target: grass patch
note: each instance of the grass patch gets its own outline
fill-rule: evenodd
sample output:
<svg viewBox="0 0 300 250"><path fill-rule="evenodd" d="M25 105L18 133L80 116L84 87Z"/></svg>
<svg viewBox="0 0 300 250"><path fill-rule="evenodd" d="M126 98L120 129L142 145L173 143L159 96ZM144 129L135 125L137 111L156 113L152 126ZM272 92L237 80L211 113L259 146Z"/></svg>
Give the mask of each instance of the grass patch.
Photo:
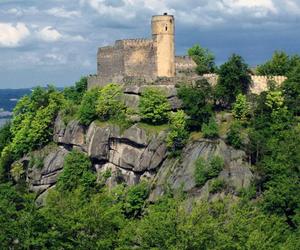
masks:
<svg viewBox="0 0 300 250"><path fill-rule="evenodd" d="M168 124L156 125L152 125L144 123L138 123L138 127L146 131L146 133L151 135L154 134L158 134L163 131L165 131L169 128Z"/></svg>
<svg viewBox="0 0 300 250"><path fill-rule="evenodd" d="M193 131L195 132L191 132L190 136L190 140L195 141L199 141L197 140L203 139L203 133L200 131Z"/></svg>
<svg viewBox="0 0 300 250"><path fill-rule="evenodd" d="M219 126L219 135L221 136L225 136L229 130L230 127L232 122L222 122Z"/></svg>

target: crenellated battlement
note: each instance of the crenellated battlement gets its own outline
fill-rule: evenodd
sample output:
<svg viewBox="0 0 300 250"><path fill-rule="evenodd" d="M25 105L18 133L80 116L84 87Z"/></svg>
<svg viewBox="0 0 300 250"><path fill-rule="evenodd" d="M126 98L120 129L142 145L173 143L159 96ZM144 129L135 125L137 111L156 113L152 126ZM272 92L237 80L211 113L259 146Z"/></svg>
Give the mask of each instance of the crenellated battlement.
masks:
<svg viewBox="0 0 300 250"><path fill-rule="evenodd" d="M184 70L194 70L196 66L196 64L191 57L187 56L176 56L175 59L175 66L177 71Z"/></svg>
<svg viewBox="0 0 300 250"><path fill-rule="evenodd" d="M153 44L153 40L149 39L145 39L141 38L139 39L130 39L120 40L116 41L116 45L118 44L128 47L128 46L131 47L143 47L148 46Z"/></svg>
<svg viewBox="0 0 300 250"><path fill-rule="evenodd" d="M259 94L260 93L268 88L268 83L269 81L273 81L278 85L280 85L288 78L284 76L263 76L251 75L252 84L250 90L251 92L255 94ZM203 77L206 78L211 85L216 85L219 77L217 74L204 74Z"/></svg>

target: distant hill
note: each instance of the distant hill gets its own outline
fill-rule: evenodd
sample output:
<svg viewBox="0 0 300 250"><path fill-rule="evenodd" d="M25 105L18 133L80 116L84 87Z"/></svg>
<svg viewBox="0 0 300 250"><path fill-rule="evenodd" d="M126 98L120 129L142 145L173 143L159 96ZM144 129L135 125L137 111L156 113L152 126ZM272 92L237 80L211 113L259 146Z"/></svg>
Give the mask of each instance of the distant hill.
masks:
<svg viewBox="0 0 300 250"><path fill-rule="evenodd" d="M7 112L11 112L15 106L18 100L23 96L30 93L31 91L31 89L0 89L0 119L2 113L2 116L8 116L7 113Z"/></svg>

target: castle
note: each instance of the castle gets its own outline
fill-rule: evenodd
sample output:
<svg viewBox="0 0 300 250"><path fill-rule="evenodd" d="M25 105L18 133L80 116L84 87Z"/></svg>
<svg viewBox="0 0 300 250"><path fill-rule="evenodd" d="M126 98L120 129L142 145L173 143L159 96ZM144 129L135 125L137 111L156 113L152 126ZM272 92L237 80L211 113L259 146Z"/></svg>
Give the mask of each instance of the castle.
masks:
<svg viewBox="0 0 300 250"><path fill-rule="evenodd" d="M88 77L88 88L105 86L108 83L117 83L129 85L174 85L183 82L188 83L192 83L202 77L206 78L212 85L216 84L218 76L214 74L210 74L199 76L195 73L196 64L189 56L175 56L175 23L174 16L166 13L162 15L156 15L152 17L151 25L152 31L152 39L135 39L117 40L113 46L99 47L97 55L97 75ZM281 84L286 78L282 76L269 77L265 76L259 76L251 75L252 83L251 92L258 94L267 88L267 84L270 79L274 80L277 84Z"/></svg>
<svg viewBox="0 0 300 250"><path fill-rule="evenodd" d="M173 78L181 71L186 71L195 68L196 65L192 59L186 56L175 56L175 23L174 16L166 14L162 15L157 15L152 17L151 28L152 26L152 39L129 39L116 41L114 45L99 48L97 56L97 76L91 77L89 79L89 87L96 86L102 86L107 83L111 82L120 83L124 83L132 81L152 82L159 78Z"/></svg>

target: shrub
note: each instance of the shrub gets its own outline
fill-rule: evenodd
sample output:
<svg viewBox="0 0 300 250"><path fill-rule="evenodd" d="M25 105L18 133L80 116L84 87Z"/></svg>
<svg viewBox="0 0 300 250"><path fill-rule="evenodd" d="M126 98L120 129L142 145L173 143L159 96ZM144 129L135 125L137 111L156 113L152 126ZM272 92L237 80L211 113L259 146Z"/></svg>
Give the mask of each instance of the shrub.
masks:
<svg viewBox="0 0 300 250"><path fill-rule="evenodd" d="M215 120L216 119L211 118L208 124L203 124L202 129L203 134L204 138L206 138L213 139L218 138L219 134L218 130L218 126Z"/></svg>
<svg viewBox="0 0 300 250"><path fill-rule="evenodd" d="M57 184L60 190L67 190L69 191L75 189L80 186L86 190L90 189L94 187L96 183L96 176L91 170L92 164L88 156L78 150L74 150L66 156L64 162L63 168L63 172L59 176Z"/></svg>
<svg viewBox="0 0 300 250"><path fill-rule="evenodd" d="M80 122L84 125L88 125L97 118L97 113L96 109L97 103L100 93L99 94L100 90L96 88L86 92L83 97L78 112L78 117Z"/></svg>
<svg viewBox="0 0 300 250"><path fill-rule="evenodd" d="M224 189L225 185L225 181L221 179L215 179L211 181L209 188L209 192L213 194L217 193Z"/></svg>
<svg viewBox="0 0 300 250"><path fill-rule="evenodd" d="M13 178L17 183L21 178L22 176L25 172L24 168L22 164L18 162L14 163L11 167L11 171L10 171Z"/></svg>
<svg viewBox="0 0 300 250"><path fill-rule="evenodd" d="M2 151L8 144L9 144L12 138L11 138L12 136L10 130L10 128L11 126L9 122L4 125L4 126L0 128L0 156Z"/></svg>
<svg viewBox="0 0 300 250"><path fill-rule="evenodd" d="M139 108L142 119L144 122L154 124L156 125L165 123L167 121L168 117L168 113L170 110L170 105L168 101L166 96L159 90L154 88L147 88L142 94L142 95L140 99Z"/></svg>
<svg viewBox="0 0 300 250"><path fill-rule="evenodd" d="M116 84L108 84L100 90L98 99L96 109L98 116L102 121L106 121L110 119L117 119L123 116L124 116L125 106L123 100L123 95L122 88L120 85Z"/></svg>
<svg viewBox="0 0 300 250"><path fill-rule="evenodd" d="M233 122L235 123L232 123L227 134L227 143L237 149L241 149L243 145L241 134L242 129L242 125L238 122Z"/></svg>
<svg viewBox="0 0 300 250"><path fill-rule="evenodd" d="M63 93L65 98L73 102L74 103L80 103L84 94L87 90L87 77L82 77L79 81L75 83L75 86L68 87L64 89Z"/></svg>
<svg viewBox="0 0 300 250"><path fill-rule="evenodd" d="M137 185L130 187L126 195L124 205L125 214L130 217L136 217L140 215L141 215L142 209L149 194L149 187L147 183L146 182L142 182Z"/></svg>
<svg viewBox="0 0 300 250"><path fill-rule="evenodd" d="M195 171L194 173L196 186L203 186L206 182L208 180L217 177L223 168L224 166L224 160L219 156L214 156L208 161L201 157L196 160L195 165Z"/></svg>
<svg viewBox="0 0 300 250"><path fill-rule="evenodd" d="M181 110L180 110L176 112L171 112L169 118L169 122L170 130L167 136L167 147L168 147L170 151L175 152L183 148L186 142L188 136L188 132L186 130L186 123L185 118L186 120L186 114Z"/></svg>

